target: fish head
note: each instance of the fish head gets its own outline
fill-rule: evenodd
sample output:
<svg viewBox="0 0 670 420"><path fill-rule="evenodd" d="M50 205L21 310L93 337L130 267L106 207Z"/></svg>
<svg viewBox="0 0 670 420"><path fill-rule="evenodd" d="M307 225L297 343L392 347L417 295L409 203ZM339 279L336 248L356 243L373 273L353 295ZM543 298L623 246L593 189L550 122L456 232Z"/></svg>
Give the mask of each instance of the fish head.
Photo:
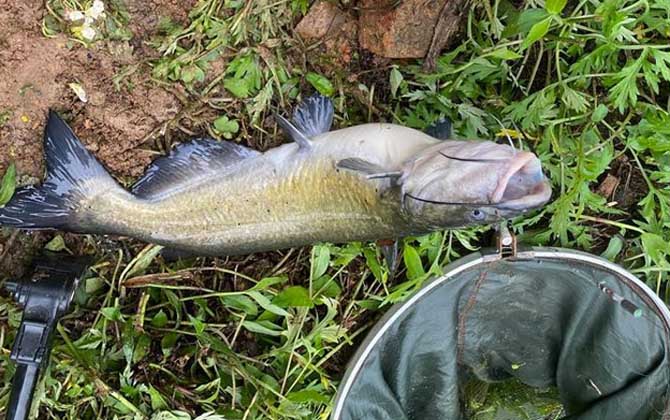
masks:
<svg viewBox="0 0 670 420"><path fill-rule="evenodd" d="M510 146L487 141L444 141L425 150L404 164L400 180L404 211L417 223L432 229L460 227L479 224L489 224L520 215L547 203L551 196L551 185L542 172L541 161L531 152L516 150Z"/></svg>

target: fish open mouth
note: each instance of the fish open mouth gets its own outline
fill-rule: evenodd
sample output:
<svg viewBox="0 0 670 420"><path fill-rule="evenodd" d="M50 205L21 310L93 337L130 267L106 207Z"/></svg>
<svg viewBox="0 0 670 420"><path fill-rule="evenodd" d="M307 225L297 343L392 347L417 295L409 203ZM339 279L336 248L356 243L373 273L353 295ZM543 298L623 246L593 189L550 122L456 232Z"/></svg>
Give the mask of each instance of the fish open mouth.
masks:
<svg viewBox="0 0 670 420"><path fill-rule="evenodd" d="M534 154L527 152L518 152L510 161L511 163L507 170L499 180L497 185L491 197L492 204L499 204L495 207L511 209L519 209L523 208L528 209L538 207L546 203L551 198L551 187L549 182L545 177L543 173L540 161Z"/></svg>

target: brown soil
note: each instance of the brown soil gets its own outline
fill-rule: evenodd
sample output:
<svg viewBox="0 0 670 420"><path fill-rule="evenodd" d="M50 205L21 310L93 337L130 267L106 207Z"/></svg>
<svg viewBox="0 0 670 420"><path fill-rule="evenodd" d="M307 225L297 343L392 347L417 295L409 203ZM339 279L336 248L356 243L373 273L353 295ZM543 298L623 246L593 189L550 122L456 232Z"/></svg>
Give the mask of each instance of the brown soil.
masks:
<svg viewBox="0 0 670 420"><path fill-rule="evenodd" d="M130 42L117 41L99 42L88 49L62 36L47 38L42 34L41 23L46 12L42 1L34 0L19 1L0 0L0 115L8 115L8 119L0 128L0 175L11 162L15 162L22 183L35 183L43 174L42 135L47 110L53 109L61 113L88 148L119 179L126 181L141 174L154 155L145 143L177 115L181 106L175 95L149 81L150 69L145 61L158 55L147 43L156 32L161 17L184 23L194 1L180 2L173 0L131 1L126 2L131 18L131 29L134 35ZM11 251L6 245L9 235L0 235L0 278L15 274L27 247L41 243L37 234L31 240L21 234L11 244ZM85 89L89 99L87 103L81 102L67 84L77 82ZM113 80L121 71L131 72L117 90Z"/></svg>

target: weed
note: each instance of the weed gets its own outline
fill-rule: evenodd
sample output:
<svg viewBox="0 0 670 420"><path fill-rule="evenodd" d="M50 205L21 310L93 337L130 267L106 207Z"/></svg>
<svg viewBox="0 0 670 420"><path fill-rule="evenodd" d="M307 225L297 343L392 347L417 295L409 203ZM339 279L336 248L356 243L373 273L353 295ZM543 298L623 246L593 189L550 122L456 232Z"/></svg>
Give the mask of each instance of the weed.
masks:
<svg viewBox="0 0 670 420"><path fill-rule="evenodd" d="M670 288L665 287L670 269L670 85L669 10L665 2L628 0L519 2L476 0L466 19L467 24L460 44L439 57L435 73L425 74L420 63L396 63L388 69L389 91L383 103L376 100L376 87L341 77L333 70L308 68L294 47L289 29L297 15L306 11L309 2L299 0L270 2L200 0L184 26L164 20L160 36L151 41L161 56L152 61L152 76L158 83L184 86L193 104L185 118L207 108L206 129L211 134L263 146L268 133L265 117L294 103L301 87L309 87L334 97L341 126L355 120L386 119L420 129L443 117L449 117L459 138L510 137L519 148L532 149L540 156L556 190L555 200L543 210L512 222L523 243L561 245L594 251L631 269L669 300ZM342 245L322 244L310 248L240 258L193 260L167 264L158 254L161 248L88 237L77 245L69 235L51 245L63 250L78 249L97 254L98 262L80 294L76 311L61 323L51 365L38 396L42 418L195 419L246 419L327 418L344 367L354 347L381 313L406 298L448 262L483 246L488 227L435 233L402 241L403 262L396 278L392 280L376 245L356 243ZM12 375L7 350L17 325L17 311L5 300L0 300L0 361L6 378ZM66 0L49 0L44 34L70 30L64 14L67 10L85 11L92 5ZM120 29L127 26L121 3L110 3L107 15ZM602 193L600 185L608 175L618 180L617 189ZM7 401L8 385L0 389L1 401ZM477 405L481 419L489 411ZM367 115L356 106L366 104Z"/></svg>

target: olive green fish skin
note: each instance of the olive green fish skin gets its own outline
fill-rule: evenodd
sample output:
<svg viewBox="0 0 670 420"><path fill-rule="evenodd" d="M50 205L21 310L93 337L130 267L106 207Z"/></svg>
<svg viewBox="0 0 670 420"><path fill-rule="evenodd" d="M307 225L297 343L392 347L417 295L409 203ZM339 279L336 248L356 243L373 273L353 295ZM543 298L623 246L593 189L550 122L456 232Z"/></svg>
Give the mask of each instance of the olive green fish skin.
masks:
<svg viewBox="0 0 670 420"><path fill-rule="evenodd" d="M121 190L95 195L81 203L86 210L86 225L90 231L131 236L145 241L204 255L232 255L280 249L322 242L344 242L394 238L425 231L425 227L415 226L402 210L399 187L383 188L387 180L369 180L353 172L336 168L336 162L344 158L360 157L386 168L398 169L409 157L439 141L418 131L390 124L369 124L326 133L314 139L313 146L308 150L301 149L294 143L282 146L255 157L245 159L221 173L205 179L196 179L157 200L143 200Z"/></svg>

